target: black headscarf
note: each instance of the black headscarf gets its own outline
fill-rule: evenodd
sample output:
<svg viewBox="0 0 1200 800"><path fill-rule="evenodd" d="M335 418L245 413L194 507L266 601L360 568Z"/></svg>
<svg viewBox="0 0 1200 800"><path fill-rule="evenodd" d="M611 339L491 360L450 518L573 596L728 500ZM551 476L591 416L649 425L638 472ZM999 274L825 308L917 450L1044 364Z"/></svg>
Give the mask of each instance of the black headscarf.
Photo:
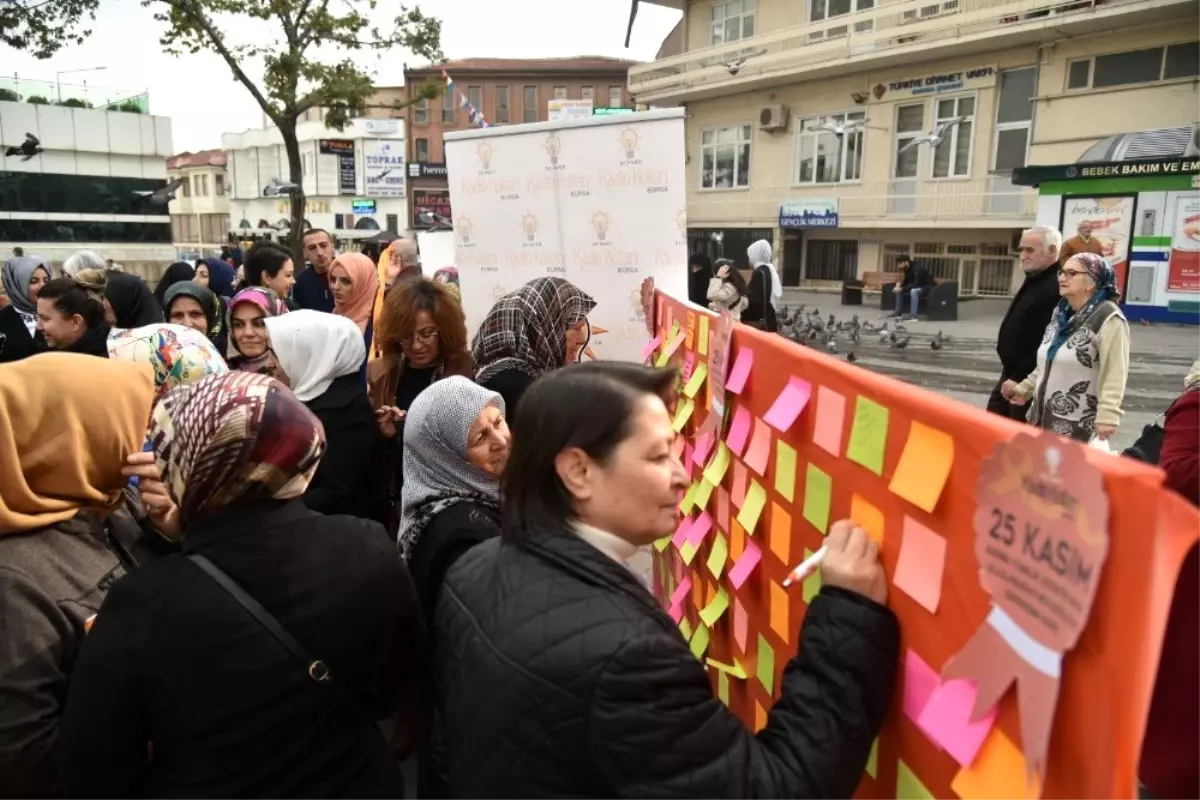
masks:
<svg viewBox="0 0 1200 800"><path fill-rule="evenodd" d="M169 320L171 306L178 297L188 297L198 302L204 312L208 328L207 336L222 354L226 352L227 336L223 303L211 290L192 281L181 281L166 290L164 310Z"/></svg>
<svg viewBox="0 0 1200 800"><path fill-rule="evenodd" d="M116 328L134 328L164 322L163 313L146 283L141 277L132 274L108 271L105 294L116 318Z"/></svg>
<svg viewBox="0 0 1200 800"><path fill-rule="evenodd" d="M166 293L174 284L184 281L191 281L195 274L195 269L192 265L185 262L177 262L170 265L163 274L154 292L155 297L161 309L166 313Z"/></svg>

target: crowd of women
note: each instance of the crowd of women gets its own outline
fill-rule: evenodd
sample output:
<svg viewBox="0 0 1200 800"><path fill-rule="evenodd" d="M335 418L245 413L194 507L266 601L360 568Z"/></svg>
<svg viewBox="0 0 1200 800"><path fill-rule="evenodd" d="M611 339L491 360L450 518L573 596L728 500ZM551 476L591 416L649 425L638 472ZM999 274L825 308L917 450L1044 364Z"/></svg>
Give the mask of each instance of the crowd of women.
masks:
<svg viewBox="0 0 1200 800"><path fill-rule="evenodd" d="M297 274L291 254L268 244L247 251L240 278L222 261L171 265L154 291L77 258L59 272L35 256L7 262L0 373L0 605L6 647L0 653L0 796L405 796L400 759L417 756L419 796L850 796L859 781L892 695L900 638L873 540L848 521L833 526L823 567L823 590L810 607L764 730L752 733L713 695L707 674L632 564L641 549L673 529L686 471L672 452L672 371L618 363L574 364L589 335L593 299L564 279L538 278L498 301L469 343L453 275L423 278L402 242L386 270L360 254L336 254L325 232L310 232L303 245L311 266ZM293 295L329 308L288 307Z"/></svg>

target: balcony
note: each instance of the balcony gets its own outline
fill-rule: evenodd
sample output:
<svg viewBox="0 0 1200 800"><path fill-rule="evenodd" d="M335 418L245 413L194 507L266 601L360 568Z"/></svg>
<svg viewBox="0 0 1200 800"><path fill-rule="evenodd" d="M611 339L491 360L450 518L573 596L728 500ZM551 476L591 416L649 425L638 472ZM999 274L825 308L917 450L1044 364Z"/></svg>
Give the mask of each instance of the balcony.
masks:
<svg viewBox="0 0 1200 800"><path fill-rule="evenodd" d="M1056 36L1078 35L1126 24L1135 13L1137 25L1188 15L1195 0L1082 0L1065 4L1060 0L900 0L848 15L775 31L728 44L703 48L629 69L629 90L638 103L684 102L814 79L845 72L849 63L862 70L920 62L978 51L982 42L988 51L1041 41L1049 27Z"/></svg>
<svg viewBox="0 0 1200 800"><path fill-rule="evenodd" d="M1018 228L1032 224L1036 215L1037 192L1031 188L1013 186L1007 177L992 176L983 179L964 181L930 181L902 180L827 186L801 189L792 186L752 187L742 190L695 191L689 193L687 215L689 226L737 224L773 226L778 222L780 201L808 197L838 197L840 227L877 228L943 227L948 228Z"/></svg>

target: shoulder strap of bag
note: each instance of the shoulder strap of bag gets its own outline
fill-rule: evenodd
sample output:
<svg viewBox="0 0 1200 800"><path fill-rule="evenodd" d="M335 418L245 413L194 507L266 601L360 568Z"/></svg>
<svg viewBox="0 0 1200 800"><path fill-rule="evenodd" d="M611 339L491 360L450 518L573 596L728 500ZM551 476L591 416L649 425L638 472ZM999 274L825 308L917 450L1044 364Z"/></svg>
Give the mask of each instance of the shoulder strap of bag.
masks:
<svg viewBox="0 0 1200 800"><path fill-rule="evenodd" d="M205 556L193 553L186 558L197 566L218 585L229 593L262 627L300 663L311 680L336 694L357 713L363 713L358 703L335 680L326 662L311 657L297 640L283 628L276 618L227 574Z"/></svg>

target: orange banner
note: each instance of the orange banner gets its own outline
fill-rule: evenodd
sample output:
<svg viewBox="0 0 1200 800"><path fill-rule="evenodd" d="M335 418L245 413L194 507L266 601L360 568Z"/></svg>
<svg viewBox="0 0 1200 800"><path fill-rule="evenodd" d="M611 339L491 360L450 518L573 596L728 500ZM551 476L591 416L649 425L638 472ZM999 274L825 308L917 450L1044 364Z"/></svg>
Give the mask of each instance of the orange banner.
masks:
<svg viewBox="0 0 1200 800"><path fill-rule="evenodd" d="M1063 657L1042 786L1026 788L1017 692L1008 691L990 715L974 722L963 716L976 697L965 681L947 681L942 669L989 620L994 604L981 582L976 550L977 484L982 464L996 445L1033 429L737 323L732 336L724 426L717 442L694 436L711 409L711 399L695 365L672 414L694 482L683 501L687 519L676 534L655 544L655 590L699 658L707 662L715 691L752 730L763 727L786 662L796 654L798 632L809 601L819 589L819 573L786 590L782 585L792 568L818 549L832 522L850 516L881 543L881 557L889 582L889 605L901 620L902 646L895 700L857 793L858 798L934 797L1136 797L1136 772L1167 613L1183 556L1199 537L1200 514L1163 486L1159 469L1061 440L1064 451L1082 455L1099 470L1108 500L1108 547L1091 611L1077 643ZM715 319L695 325L696 307L658 293L655 329L665 344L672 327L715 335ZM668 361L708 365L713 348L694 335ZM662 362L660 346L651 363Z"/></svg>

